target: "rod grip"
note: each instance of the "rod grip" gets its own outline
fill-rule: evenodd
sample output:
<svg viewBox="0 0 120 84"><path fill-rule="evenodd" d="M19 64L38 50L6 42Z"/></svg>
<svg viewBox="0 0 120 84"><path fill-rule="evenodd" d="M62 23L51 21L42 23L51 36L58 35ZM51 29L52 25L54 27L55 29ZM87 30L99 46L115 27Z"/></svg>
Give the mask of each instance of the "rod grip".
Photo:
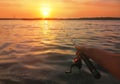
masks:
<svg viewBox="0 0 120 84"><path fill-rule="evenodd" d="M101 74L97 71L97 69L89 59L84 53L80 53L80 55L83 60L89 69L90 71L96 79L100 79L101 78Z"/></svg>

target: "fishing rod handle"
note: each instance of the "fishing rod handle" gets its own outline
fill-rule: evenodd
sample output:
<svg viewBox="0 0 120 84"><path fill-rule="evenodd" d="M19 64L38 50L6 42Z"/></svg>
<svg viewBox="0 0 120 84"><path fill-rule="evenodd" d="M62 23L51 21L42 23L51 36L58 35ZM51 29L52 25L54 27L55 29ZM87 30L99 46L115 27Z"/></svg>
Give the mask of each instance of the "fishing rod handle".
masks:
<svg viewBox="0 0 120 84"><path fill-rule="evenodd" d="M86 55L84 53L80 53L81 58L82 58L89 69L95 78L97 79L101 78L101 74L98 72L96 68Z"/></svg>

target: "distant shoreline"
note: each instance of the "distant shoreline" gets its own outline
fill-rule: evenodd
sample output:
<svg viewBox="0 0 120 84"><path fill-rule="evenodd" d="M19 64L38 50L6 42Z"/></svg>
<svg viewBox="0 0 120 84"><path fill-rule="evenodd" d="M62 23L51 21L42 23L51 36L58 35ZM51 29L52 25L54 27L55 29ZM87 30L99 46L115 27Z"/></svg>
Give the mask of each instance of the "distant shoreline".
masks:
<svg viewBox="0 0 120 84"><path fill-rule="evenodd" d="M0 20L120 20L120 17L94 17L92 18L0 18Z"/></svg>

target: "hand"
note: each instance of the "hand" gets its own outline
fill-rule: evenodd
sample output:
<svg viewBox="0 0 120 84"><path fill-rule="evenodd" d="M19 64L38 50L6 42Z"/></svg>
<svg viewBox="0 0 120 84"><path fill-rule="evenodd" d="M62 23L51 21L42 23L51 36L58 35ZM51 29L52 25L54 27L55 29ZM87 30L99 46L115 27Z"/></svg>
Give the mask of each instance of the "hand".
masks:
<svg viewBox="0 0 120 84"><path fill-rule="evenodd" d="M77 51L76 50L76 55L79 56L81 54L79 53L84 53L85 47L83 46L75 46L75 47Z"/></svg>

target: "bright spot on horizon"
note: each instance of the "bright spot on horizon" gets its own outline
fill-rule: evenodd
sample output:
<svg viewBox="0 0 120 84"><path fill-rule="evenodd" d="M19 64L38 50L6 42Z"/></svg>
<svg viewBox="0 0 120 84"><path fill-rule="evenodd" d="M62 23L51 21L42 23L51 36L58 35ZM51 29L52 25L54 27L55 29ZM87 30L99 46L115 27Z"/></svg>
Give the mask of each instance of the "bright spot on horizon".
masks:
<svg viewBox="0 0 120 84"><path fill-rule="evenodd" d="M41 9L40 13L41 11L42 17L48 17L50 15L51 9L51 8L47 6L44 6L39 9Z"/></svg>

